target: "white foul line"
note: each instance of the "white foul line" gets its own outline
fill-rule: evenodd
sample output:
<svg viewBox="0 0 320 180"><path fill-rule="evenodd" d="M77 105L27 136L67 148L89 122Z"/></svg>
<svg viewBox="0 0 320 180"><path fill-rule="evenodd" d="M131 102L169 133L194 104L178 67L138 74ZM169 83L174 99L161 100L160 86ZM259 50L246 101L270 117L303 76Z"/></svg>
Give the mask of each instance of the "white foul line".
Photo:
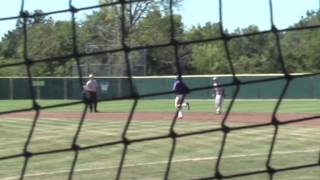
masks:
<svg viewBox="0 0 320 180"><path fill-rule="evenodd" d="M172 160L172 163L186 162L189 161L200 161L211 160L215 160L219 157L203 157L201 158L193 158L176 160ZM125 165L123 166L124 168L129 167L143 166L152 165L166 164L169 162L167 161L156 161L158 162L154 162L138 163ZM239 155L237 155L223 156L223 160L225 158L230 159L235 158L248 157L265 156L268 154L264 153L254 153L256 154L251 154L243 155L245 154ZM62 171L58 171L45 173L29 174L25 175L25 177L31 177L48 175L61 174L68 173L71 171L64 170L60 170ZM276 152L272 154L274 155L292 154L299 153L305 153L316 152L320 150L318 149L309 149L311 150L297 151L290 151ZM74 172L81 172L92 171L110 169L117 168L120 166L108 166L110 167L96 168L86 168L82 169L74 170ZM14 176L10 177L3 178L0 180L11 180L20 179L20 176Z"/></svg>

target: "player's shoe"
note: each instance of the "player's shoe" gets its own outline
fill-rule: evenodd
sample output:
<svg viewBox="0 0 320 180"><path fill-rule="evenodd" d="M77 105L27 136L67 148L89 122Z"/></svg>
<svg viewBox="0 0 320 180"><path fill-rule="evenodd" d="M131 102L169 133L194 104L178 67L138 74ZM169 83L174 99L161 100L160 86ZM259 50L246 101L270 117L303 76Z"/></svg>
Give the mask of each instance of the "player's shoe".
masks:
<svg viewBox="0 0 320 180"><path fill-rule="evenodd" d="M178 117L176 118L181 119L183 118L183 115L181 111L179 110L177 115Z"/></svg>
<svg viewBox="0 0 320 180"><path fill-rule="evenodd" d="M186 104L188 110L190 110L191 107L188 101Z"/></svg>

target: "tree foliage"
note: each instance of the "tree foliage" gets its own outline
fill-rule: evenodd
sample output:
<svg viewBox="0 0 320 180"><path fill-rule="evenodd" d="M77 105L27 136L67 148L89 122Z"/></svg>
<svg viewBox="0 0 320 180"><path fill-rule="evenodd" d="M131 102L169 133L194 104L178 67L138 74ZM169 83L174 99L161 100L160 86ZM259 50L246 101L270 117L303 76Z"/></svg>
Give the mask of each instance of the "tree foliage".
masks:
<svg viewBox="0 0 320 180"><path fill-rule="evenodd" d="M178 61L183 74L230 74L233 66L235 73L280 73L284 71L280 62L282 60L286 71L290 73L299 72L317 72L320 68L318 48L320 44L320 32L317 28L300 31L279 32L281 54L278 50L275 33L261 33L257 26L251 25L246 28L238 29L230 33L226 30L229 36L236 37L231 39L225 44L221 39L221 31L218 23L209 22L202 26L195 26L190 29L184 28L181 15L175 14L170 18L169 8L171 1L165 0L156 1L149 0L126 4L122 10L120 6L104 6L86 17L83 21L76 23L77 47L81 53L87 53L107 51L114 51L118 53L105 53L98 56L88 56L80 63L95 64L115 64L113 71L125 75L127 69L124 53L118 52L125 46L132 48L138 48L138 50L130 51L128 59L132 68L138 65L145 65L145 75L157 75L174 74L178 71L176 66ZM34 76L70 76L73 59L59 58L66 56L72 56L74 51L72 35L72 25L70 21L55 21L51 18L43 15L42 10L35 10L27 20L27 55L29 60L42 62L33 64L31 69ZM20 18L17 22L16 28L6 33L0 42L0 64L7 64L23 61L24 54L24 34ZM320 24L320 12L310 11L298 22L290 27L298 28ZM18 67L13 70L1 74L18 76L26 74ZM172 40L197 42L184 45L180 45L176 50ZM113 3L111 0L100 0L101 4ZM177 7L182 0L173 1L173 6ZM206 41L209 39L217 39L214 41ZM229 54L225 51L227 45ZM152 46L155 48L145 48ZM135 76L136 71L132 71Z"/></svg>

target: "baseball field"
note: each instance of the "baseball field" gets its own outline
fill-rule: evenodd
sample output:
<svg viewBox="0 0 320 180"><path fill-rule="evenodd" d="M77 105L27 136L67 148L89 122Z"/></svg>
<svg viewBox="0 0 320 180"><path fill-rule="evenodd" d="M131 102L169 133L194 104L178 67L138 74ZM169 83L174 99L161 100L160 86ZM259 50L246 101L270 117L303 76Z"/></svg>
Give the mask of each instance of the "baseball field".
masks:
<svg viewBox="0 0 320 180"><path fill-rule="evenodd" d="M89 179L98 180L102 179L155 180L167 178L175 180L194 179L218 179L216 172L224 179L245 180L269 180L271 173L274 180L320 180L319 164L320 160L319 154L320 134L319 100L284 100L277 106L277 100L235 100L231 106L230 100L225 100L223 112L230 108L229 114L215 115L213 100L190 100L191 110L183 110L184 118L180 120L175 120L174 100L140 100L136 101L132 100L104 101L99 103L99 113L93 113L87 112L84 104L76 101L56 100L38 100L40 107L38 112L32 109L32 104L30 100L4 100L0 102L0 136L1 140L0 157L0 180L13 180L17 179L40 180L73 179L85 180ZM275 116L280 124L274 125L271 121L275 107L278 107ZM15 112L22 109L26 111Z"/></svg>

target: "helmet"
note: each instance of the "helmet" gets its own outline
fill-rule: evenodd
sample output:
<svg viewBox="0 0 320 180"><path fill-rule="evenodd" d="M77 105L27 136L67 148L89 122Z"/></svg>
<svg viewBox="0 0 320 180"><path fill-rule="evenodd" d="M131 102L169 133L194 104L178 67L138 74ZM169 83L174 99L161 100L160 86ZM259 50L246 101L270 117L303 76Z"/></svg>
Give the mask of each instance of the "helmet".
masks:
<svg viewBox="0 0 320 180"><path fill-rule="evenodd" d="M93 74L89 74L89 78L93 78Z"/></svg>
<svg viewBox="0 0 320 180"><path fill-rule="evenodd" d="M215 81L219 79L217 77L213 77L212 80Z"/></svg>

